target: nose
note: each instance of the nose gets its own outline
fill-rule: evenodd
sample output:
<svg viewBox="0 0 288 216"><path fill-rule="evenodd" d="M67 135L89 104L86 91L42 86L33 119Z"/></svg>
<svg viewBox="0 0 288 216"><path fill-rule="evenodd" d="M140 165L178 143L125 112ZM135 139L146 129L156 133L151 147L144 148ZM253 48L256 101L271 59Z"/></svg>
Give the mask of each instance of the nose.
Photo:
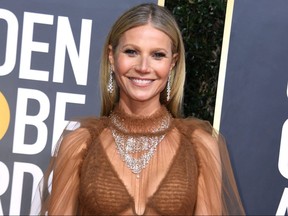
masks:
<svg viewBox="0 0 288 216"><path fill-rule="evenodd" d="M143 56L142 55L140 59L139 57L139 61L136 67L134 68L138 71L142 73L146 73L150 71L150 68L149 61L148 57Z"/></svg>

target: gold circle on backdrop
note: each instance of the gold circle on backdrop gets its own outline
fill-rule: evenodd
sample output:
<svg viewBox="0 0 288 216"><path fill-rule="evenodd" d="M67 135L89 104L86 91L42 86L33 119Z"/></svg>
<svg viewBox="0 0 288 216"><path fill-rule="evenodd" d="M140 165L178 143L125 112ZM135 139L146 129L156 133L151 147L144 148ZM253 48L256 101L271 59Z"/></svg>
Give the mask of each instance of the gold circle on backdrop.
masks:
<svg viewBox="0 0 288 216"><path fill-rule="evenodd" d="M0 92L0 141L3 138L6 133L9 126L10 120L10 111L8 103L4 95L3 95L1 91Z"/></svg>

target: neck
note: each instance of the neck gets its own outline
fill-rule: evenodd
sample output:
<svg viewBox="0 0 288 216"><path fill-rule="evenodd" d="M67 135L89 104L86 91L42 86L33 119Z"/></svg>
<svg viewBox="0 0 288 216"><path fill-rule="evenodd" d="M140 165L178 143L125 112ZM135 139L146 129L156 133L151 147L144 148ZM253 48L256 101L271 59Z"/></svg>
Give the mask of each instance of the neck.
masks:
<svg viewBox="0 0 288 216"><path fill-rule="evenodd" d="M138 115L145 116L149 116L151 115L161 107L161 105L160 101L156 101L152 102L151 101L147 102L142 102L138 101L128 102L125 101L120 99L119 102L119 107L120 107L128 114Z"/></svg>

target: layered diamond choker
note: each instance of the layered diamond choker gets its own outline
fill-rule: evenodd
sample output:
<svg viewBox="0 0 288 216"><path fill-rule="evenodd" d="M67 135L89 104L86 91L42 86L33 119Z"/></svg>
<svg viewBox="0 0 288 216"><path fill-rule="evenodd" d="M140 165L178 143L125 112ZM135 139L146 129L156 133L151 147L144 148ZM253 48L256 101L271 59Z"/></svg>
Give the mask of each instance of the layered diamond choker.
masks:
<svg viewBox="0 0 288 216"><path fill-rule="evenodd" d="M171 116L165 107L163 107L150 117L143 117L131 116L125 113L117 107L110 115L110 126L115 142L117 150L121 158L125 163L128 168L138 177L143 169L147 166L150 160L153 156L159 143L163 140L170 126L171 120ZM133 156L137 154L137 157Z"/></svg>

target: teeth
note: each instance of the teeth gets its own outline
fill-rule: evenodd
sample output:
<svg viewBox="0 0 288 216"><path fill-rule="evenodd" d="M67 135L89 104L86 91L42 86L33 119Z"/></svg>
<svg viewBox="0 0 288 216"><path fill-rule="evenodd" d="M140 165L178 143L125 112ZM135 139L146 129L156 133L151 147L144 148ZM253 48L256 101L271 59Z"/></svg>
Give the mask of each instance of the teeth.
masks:
<svg viewBox="0 0 288 216"><path fill-rule="evenodd" d="M139 84L148 84L152 82L152 80L146 79L139 79L131 78L132 81Z"/></svg>

